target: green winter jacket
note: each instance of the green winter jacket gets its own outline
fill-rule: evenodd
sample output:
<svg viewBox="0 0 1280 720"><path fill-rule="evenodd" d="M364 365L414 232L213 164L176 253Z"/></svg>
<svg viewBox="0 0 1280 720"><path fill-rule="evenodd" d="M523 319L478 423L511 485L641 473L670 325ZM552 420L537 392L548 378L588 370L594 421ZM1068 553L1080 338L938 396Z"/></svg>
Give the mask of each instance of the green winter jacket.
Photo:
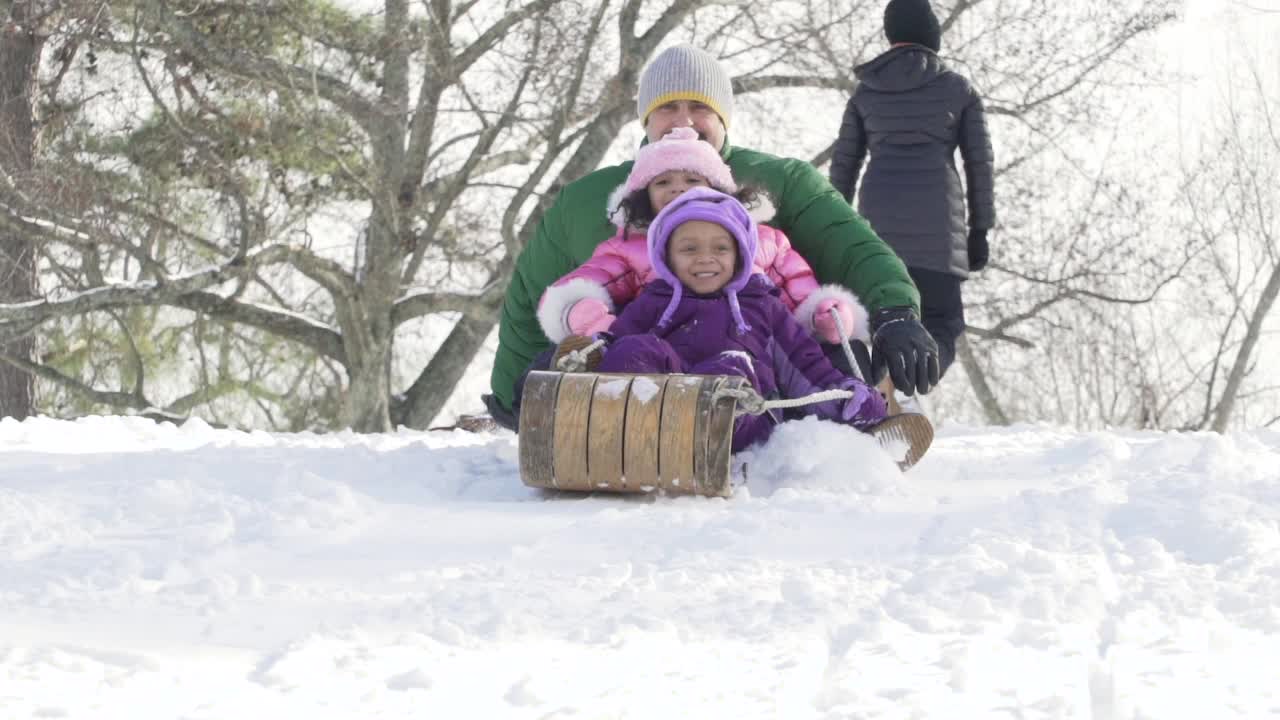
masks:
<svg viewBox="0 0 1280 720"><path fill-rule="evenodd" d="M776 214L769 224L783 231L813 268L820 282L841 284L854 292L870 312L889 306L919 306L919 295L902 262L815 168L806 162L733 147L726 141L722 153L738 184L764 188L776 207ZM617 232L605 214L609 194L625 181L633 163L628 163L600 169L566 186L540 221L534 237L520 255L505 297L499 329L499 344L491 377L492 392L503 407L511 409L515 382L535 356L549 345L535 316L543 290L590 257L597 246Z"/></svg>

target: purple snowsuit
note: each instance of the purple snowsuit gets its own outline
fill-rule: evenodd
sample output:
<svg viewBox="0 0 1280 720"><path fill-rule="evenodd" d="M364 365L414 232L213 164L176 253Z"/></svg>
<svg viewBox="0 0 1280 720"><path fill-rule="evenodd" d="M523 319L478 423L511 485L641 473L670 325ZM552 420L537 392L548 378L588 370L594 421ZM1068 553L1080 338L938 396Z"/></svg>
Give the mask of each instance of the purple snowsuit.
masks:
<svg viewBox="0 0 1280 720"><path fill-rule="evenodd" d="M598 370L604 372L730 375L745 377L764 398L795 398L831 388L852 390L855 396L847 400L833 400L802 407L801 412L862 427L886 416L884 397L860 381L847 376L832 366L822 349L780 300L779 292L765 276L754 272L751 263L743 263L731 281L721 290L707 295L696 294L681 285L666 262L666 246L672 231L685 221L697 219L715 222L728 229L738 242L740 259L755 257L755 223L735 199L711 189L693 188L672 201L649 226L650 259L659 278L649 283L638 297L628 304L608 331L614 339L607 347ZM781 418L777 411L758 416L742 415L736 420L732 448L735 452L766 439Z"/></svg>

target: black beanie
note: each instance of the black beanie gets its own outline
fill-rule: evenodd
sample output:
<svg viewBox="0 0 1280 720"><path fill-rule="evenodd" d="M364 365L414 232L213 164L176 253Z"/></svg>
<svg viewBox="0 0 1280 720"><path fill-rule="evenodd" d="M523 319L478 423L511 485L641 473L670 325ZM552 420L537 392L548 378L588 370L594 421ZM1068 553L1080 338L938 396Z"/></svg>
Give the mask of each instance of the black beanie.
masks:
<svg viewBox="0 0 1280 720"><path fill-rule="evenodd" d="M885 36L891 44L904 43L913 43L925 46L936 52L940 51L941 39L941 27L927 0L890 0L885 9L884 18L884 28Z"/></svg>

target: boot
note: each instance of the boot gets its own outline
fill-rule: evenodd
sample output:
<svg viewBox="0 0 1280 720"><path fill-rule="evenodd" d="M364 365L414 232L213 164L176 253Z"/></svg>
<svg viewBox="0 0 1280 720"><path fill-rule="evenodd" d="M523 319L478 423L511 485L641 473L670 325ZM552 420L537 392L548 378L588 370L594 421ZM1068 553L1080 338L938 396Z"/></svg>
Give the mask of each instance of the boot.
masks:
<svg viewBox="0 0 1280 720"><path fill-rule="evenodd" d="M560 342L552 357L549 369L553 371L566 372L593 372L603 358L603 352L601 348L596 348L589 353L583 362L571 354L590 346L595 340L589 336L577 335L570 335Z"/></svg>
<svg viewBox="0 0 1280 720"><path fill-rule="evenodd" d="M492 416L484 414L463 414L458 416L456 423L452 425L429 427L428 431L462 430L473 433L490 432L495 431L501 427L505 427Z"/></svg>
<svg viewBox="0 0 1280 720"><path fill-rule="evenodd" d="M867 427L864 431L874 436L880 446L890 453L902 471L906 471L922 458L930 446L934 435L934 431L932 425L926 416L914 413L903 413L889 416Z"/></svg>

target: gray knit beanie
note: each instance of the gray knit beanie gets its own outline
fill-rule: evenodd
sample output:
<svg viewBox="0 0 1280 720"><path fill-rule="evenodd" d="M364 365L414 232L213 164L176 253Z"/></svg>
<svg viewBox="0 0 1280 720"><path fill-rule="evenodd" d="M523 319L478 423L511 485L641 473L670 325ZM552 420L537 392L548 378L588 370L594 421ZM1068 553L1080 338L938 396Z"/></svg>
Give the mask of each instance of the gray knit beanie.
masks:
<svg viewBox="0 0 1280 720"><path fill-rule="evenodd" d="M656 108L669 102L686 100L704 103L716 112L727 129L729 125L733 109L733 92L730 78L716 58L704 51L691 45L678 45L663 51L647 67L640 78L637 102L637 112L642 125Z"/></svg>

